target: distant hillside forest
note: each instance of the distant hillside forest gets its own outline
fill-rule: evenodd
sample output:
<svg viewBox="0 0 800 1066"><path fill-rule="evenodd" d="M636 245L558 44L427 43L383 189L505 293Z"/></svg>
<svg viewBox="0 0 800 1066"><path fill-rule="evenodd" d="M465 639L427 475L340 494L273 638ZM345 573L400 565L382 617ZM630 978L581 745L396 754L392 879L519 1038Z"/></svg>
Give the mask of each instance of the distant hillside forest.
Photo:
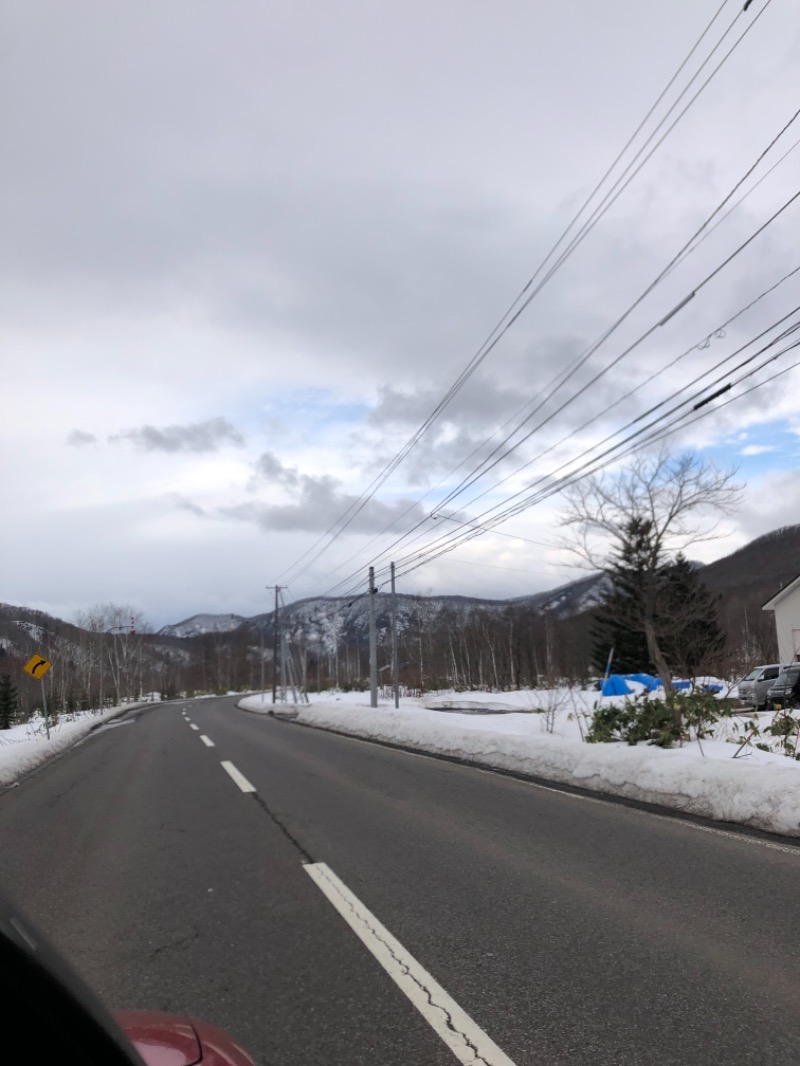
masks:
<svg viewBox="0 0 800 1066"><path fill-rule="evenodd" d="M191 621L151 633L142 617L125 606L103 605L82 613L72 624L23 607L1 605L0 610L0 674L10 674L19 690L23 718L41 704L41 686L22 672L22 664L36 652L55 663L46 680L51 707L61 714L158 693L166 698L272 687L274 616L270 613L249 619L219 615L219 631L192 632ZM403 595L398 597L398 640L401 683L409 693L446 689L509 689L567 683L587 683L597 672L595 638L604 578L599 574L551 592L505 601ZM701 671L737 679L758 663L774 661L777 654L773 615L761 611L761 604L800 572L800 525L776 531L697 571L712 597L723 640ZM280 628L298 683L310 690L364 688L369 676L367 614L364 595L349 601L317 599L291 604L281 613ZM389 684L390 645L389 597L378 595L378 661L380 682ZM176 636L174 630L193 634Z"/></svg>

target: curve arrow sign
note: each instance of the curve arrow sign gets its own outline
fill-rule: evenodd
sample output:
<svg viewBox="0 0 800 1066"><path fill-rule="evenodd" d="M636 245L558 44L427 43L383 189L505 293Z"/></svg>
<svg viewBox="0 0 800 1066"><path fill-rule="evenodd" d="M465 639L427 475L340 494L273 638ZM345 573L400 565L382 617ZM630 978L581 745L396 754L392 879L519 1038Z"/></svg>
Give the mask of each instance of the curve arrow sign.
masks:
<svg viewBox="0 0 800 1066"><path fill-rule="evenodd" d="M33 677L40 680L54 664L40 655L35 655L24 665L23 669Z"/></svg>

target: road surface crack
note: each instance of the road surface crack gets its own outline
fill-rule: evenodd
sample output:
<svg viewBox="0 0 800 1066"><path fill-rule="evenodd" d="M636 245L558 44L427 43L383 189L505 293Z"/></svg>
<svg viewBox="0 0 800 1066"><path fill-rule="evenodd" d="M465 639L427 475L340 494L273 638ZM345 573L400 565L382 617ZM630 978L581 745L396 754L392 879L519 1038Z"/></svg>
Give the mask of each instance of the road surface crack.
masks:
<svg viewBox="0 0 800 1066"><path fill-rule="evenodd" d="M303 858L304 863L309 863L313 864L315 861L295 836L291 832L281 820L269 807L259 794L256 792L251 794L255 800L273 822L286 837Z"/></svg>
<svg viewBox="0 0 800 1066"><path fill-rule="evenodd" d="M326 875L326 871L318 869L320 874L361 925L369 931L372 937L382 945L398 966L404 976L419 988L426 998L429 1005L443 1015L446 1026L473 1055L475 1063L482 1063L486 1066L492 1066L466 1034L457 1027L449 1010L443 1005L435 1000L432 992L410 969L406 961L397 953L392 944L383 937L378 929L371 925L363 913L356 908L351 900L341 892L337 883Z"/></svg>

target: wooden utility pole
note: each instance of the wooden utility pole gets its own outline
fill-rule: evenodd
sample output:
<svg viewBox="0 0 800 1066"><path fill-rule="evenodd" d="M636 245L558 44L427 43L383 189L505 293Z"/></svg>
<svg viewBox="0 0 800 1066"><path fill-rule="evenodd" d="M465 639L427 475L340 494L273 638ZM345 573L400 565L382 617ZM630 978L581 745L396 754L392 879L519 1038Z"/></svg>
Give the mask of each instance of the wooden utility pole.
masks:
<svg viewBox="0 0 800 1066"><path fill-rule="evenodd" d="M279 613L279 595L281 591L288 588L277 584L274 586L267 586L268 589L274 589L275 593L273 647L272 682L272 705L276 704L277 700L277 668L280 644Z"/></svg>
<svg viewBox="0 0 800 1066"><path fill-rule="evenodd" d="M260 677L261 703L264 704L265 694L265 681L264 674L265 670L264 663L264 637L263 624L260 628Z"/></svg>
<svg viewBox="0 0 800 1066"><path fill-rule="evenodd" d="M377 684L378 680L377 661L376 618L376 609L375 598L377 591L374 585L374 567L369 567L369 590L368 594L369 614L369 643L370 675L371 707L378 708L378 697Z"/></svg>
<svg viewBox="0 0 800 1066"><path fill-rule="evenodd" d="M399 708L399 674L398 651L397 618L397 603L395 577L395 565L393 561L390 565L391 583L391 642L392 664L392 679L395 708Z"/></svg>

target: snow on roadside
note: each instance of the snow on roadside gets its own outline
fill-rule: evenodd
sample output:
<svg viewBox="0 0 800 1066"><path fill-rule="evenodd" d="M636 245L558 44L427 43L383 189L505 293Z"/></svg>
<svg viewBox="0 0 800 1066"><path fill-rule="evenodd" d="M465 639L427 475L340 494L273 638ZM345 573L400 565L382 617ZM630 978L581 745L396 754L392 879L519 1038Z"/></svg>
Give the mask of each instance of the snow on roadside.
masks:
<svg viewBox="0 0 800 1066"><path fill-rule="evenodd" d="M139 703L117 705L107 709L102 713L79 712L69 721L62 719L50 730L50 741L47 740L42 719L36 718L27 723L13 726L8 730L0 730L0 787L6 787L14 783L22 776L78 742L99 726L129 710L143 705Z"/></svg>
<svg viewBox="0 0 800 1066"><path fill-rule="evenodd" d="M560 711L558 732L550 733L543 728L544 713L532 713L531 697L543 697L543 692L525 694L503 693L499 702L497 694L468 693L468 702L506 703L512 713L476 715L473 706L461 715L447 707L447 713L420 705L420 701L402 700L399 711L386 702L373 710L364 694L325 695L323 700L298 707L297 722L324 728L611 794L668 807L722 821L738 823L786 835L800 836L800 764L781 755L757 751L744 758L731 758L737 749L723 738L704 741L702 751L695 742L672 750L645 745L587 744L580 739L576 718ZM258 695L242 699L238 706L257 711L272 710ZM441 704L457 704L457 697L442 697Z"/></svg>

